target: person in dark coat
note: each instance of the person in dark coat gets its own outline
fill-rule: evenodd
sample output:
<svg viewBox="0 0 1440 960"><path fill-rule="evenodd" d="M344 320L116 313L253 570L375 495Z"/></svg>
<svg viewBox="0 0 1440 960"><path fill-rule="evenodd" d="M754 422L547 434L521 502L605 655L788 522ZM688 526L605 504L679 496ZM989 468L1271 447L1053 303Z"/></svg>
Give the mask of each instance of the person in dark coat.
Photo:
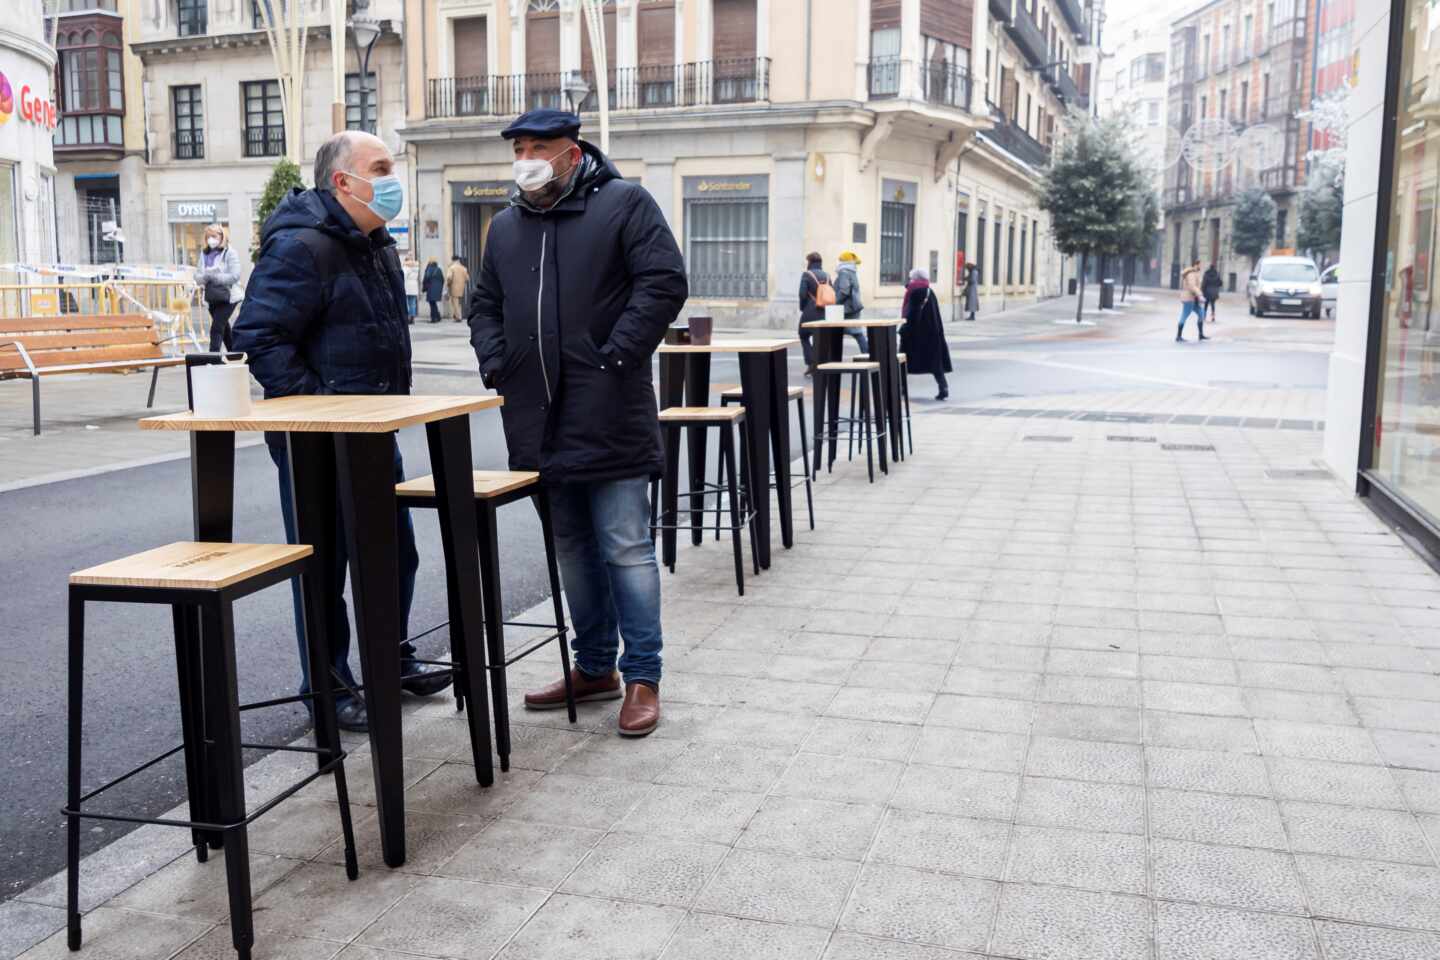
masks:
<svg viewBox="0 0 1440 960"><path fill-rule="evenodd" d="M823 259L817 251L807 255L807 268L800 276L799 299L800 318L799 337L801 341L805 367L805 376L811 376L813 372L813 338L812 331L803 327L805 323L824 319L824 307L816 302L822 285L830 290L830 298L834 298L834 289L830 284L830 279L823 267Z"/></svg>
<svg viewBox="0 0 1440 960"><path fill-rule="evenodd" d="M320 394L408 394L411 386L411 351L402 266L385 223L400 213L404 191L384 142L368 134L349 130L329 138L316 153L314 190L292 189L263 226L261 251L233 330L234 349L247 353L251 371L269 397ZM396 644L401 657L402 687L408 692L426 697L449 686L449 673L421 670L413 647L404 643L419 560L408 510L398 514L401 616ZM331 639L335 670L348 683L355 685L348 663L350 636L343 591L348 561L342 522L337 506L336 593L325 600L334 606L336 630ZM297 540L285 434L266 433L266 442L278 471L282 517L289 543ZM366 730L365 704L348 696L337 697L337 714L343 729ZM298 584L293 595L302 674L301 693L310 688ZM397 446L394 456L394 478L404 480L404 465Z"/></svg>
<svg viewBox="0 0 1440 960"><path fill-rule="evenodd" d="M900 351L907 355L908 374L933 374L939 391L936 399L942 401L948 398L948 384L945 374L952 372L952 363L945 337L938 301L930 285L928 271L916 267L911 273L902 304L901 315L905 321L900 334Z"/></svg>
<svg viewBox="0 0 1440 960"><path fill-rule="evenodd" d="M852 251L847 250L840 254L834 282L837 303L843 308L844 318L848 320L860 318L864 308L860 292L860 283L858 279L858 268L861 259ZM861 354L869 354L868 336L864 327L845 327L844 334L855 339Z"/></svg>
<svg viewBox="0 0 1440 960"><path fill-rule="evenodd" d="M1201 285L1204 303L1201 321L1203 322L1207 315L1211 322L1215 322L1216 304L1223 287L1223 282L1216 265L1212 262L1207 269L1203 277Z"/></svg>
<svg viewBox="0 0 1440 960"><path fill-rule="evenodd" d="M967 265L964 295L964 308L967 315L965 319L974 322L976 313L979 309L979 290L982 273L979 264L973 262Z"/></svg>
<svg viewBox="0 0 1440 960"><path fill-rule="evenodd" d="M437 324L441 322L439 303L445 294L445 276L435 259L431 258L428 262L423 276L422 283L424 294L430 310L430 323Z"/></svg>
<svg viewBox="0 0 1440 960"><path fill-rule="evenodd" d="M471 338L484 382L505 397L502 412L511 469L538 471L550 494L562 577L573 621L574 691L578 700L624 699L618 722L621 735L644 736L658 724L662 642L659 573L649 529L649 483L663 472L664 464L650 359L689 296L683 257L659 207L643 186L623 178L597 147L579 139L580 119L573 114L543 108L520 116L501 133L512 142L517 190L491 224L469 310ZM565 683L561 680L524 697L530 709L556 709L565 706Z"/></svg>

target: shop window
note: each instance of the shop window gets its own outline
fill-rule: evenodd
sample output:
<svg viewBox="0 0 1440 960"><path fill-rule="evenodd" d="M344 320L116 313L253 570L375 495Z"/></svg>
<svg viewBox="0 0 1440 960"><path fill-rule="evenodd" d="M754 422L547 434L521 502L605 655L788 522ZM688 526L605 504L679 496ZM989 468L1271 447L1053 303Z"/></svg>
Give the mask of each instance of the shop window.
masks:
<svg viewBox="0 0 1440 960"><path fill-rule="evenodd" d="M204 145L203 109L201 98L201 88L198 84L171 87L173 127L173 157L178 160L201 159L205 156Z"/></svg>
<svg viewBox="0 0 1440 960"><path fill-rule="evenodd" d="M1019 266L1019 270L1018 281L1021 286L1025 286L1027 237L1028 227L1027 223L1022 219L1020 233Z"/></svg>
<svg viewBox="0 0 1440 960"><path fill-rule="evenodd" d="M62 120L54 133L54 142L57 147L123 146L123 116L125 107L120 36L106 23L97 22L90 25L79 24L56 35L56 44L59 54L59 105Z"/></svg>
<svg viewBox="0 0 1440 960"><path fill-rule="evenodd" d="M1013 220L1007 227L1006 285L1011 285L1015 282L1014 265L1016 232Z"/></svg>
<svg viewBox="0 0 1440 960"><path fill-rule="evenodd" d="M16 176L16 164L0 160L0 262L14 263L22 259L19 246L18 225L20 221L20 214L15 180Z"/></svg>
<svg viewBox="0 0 1440 960"><path fill-rule="evenodd" d="M977 220L975 263L978 269L976 274L977 286L982 289L985 284L985 273L984 275L987 234L987 221L983 205Z"/></svg>
<svg viewBox="0 0 1440 960"><path fill-rule="evenodd" d="M241 87L244 115L244 156L249 157L282 156L286 149L284 121L280 85L276 80L242 82Z"/></svg>
<svg viewBox="0 0 1440 960"><path fill-rule="evenodd" d="M996 286L1000 285L1001 272L1000 267L1000 251L1002 243L1002 230L1001 213L997 209L993 234L994 246L992 273L992 281Z"/></svg>
<svg viewBox="0 0 1440 960"><path fill-rule="evenodd" d="M914 228L915 205L903 202L882 202L880 235L881 245L880 282L884 284L904 284L913 265Z"/></svg>
<svg viewBox="0 0 1440 960"><path fill-rule="evenodd" d="M197 36L204 35L207 31L207 0L176 0L176 19L179 36Z"/></svg>
<svg viewBox="0 0 1440 960"><path fill-rule="evenodd" d="M379 90L375 72L366 73L364 88L362 92L360 75L356 73L345 75L345 114L347 130L360 130L375 135L377 128Z"/></svg>
<svg viewBox="0 0 1440 960"><path fill-rule="evenodd" d="M689 272L690 292L693 297L756 299L767 297L768 243L768 199L687 199L685 205L686 260Z"/></svg>

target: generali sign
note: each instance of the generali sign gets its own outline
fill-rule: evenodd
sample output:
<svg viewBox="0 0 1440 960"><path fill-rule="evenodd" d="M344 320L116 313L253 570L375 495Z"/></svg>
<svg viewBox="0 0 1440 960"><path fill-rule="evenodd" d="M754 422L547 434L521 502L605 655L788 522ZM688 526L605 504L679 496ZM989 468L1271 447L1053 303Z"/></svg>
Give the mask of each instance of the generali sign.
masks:
<svg viewBox="0 0 1440 960"><path fill-rule="evenodd" d="M19 93L19 114L21 121L32 123L52 132L58 124L58 112L55 106L50 100L35 92L26 84L21 86ZM0 125L4 125L16 111L16 96L9 80L4 73L0 71Z"/></svg>

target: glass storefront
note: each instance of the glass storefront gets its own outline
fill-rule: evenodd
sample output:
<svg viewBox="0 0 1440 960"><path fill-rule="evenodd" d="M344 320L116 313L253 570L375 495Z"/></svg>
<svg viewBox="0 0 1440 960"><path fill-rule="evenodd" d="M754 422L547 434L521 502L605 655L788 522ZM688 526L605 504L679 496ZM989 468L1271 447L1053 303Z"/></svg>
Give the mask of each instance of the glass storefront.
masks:
<svg viewBox="0 0 1440 960"><path fill-rule="evenodd" d="M1405 2L1405 25L1390 173L1392 177L1383 269L1380 316L1371 319L1380 328L1370 363L1379 365L1372 375L1376 393L1368 476L1431 519L1440 517L1440 302L1437 298L1436 229L1436 193L1440 183L1440 34L1440 9L1428 2Z"/></svg>

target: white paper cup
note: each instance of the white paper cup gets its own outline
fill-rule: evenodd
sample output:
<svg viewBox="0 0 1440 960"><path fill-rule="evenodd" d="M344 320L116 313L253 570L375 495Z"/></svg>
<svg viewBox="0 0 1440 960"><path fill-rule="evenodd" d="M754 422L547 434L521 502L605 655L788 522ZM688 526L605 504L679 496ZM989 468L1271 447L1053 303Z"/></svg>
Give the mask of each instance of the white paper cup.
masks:
<svg viewBox="0 0 1440 960"><path fill-rule="evenodd" d="M824 321L844 321L844 310L843 305L833 304L831 305L826 305L824 309Z"/></svg>
<svg viewBox="0 0 1440 960"><path fill-rule="evenodd" d="M195 415L208 418L236 418L249 416L252 410L248 364L243 363L198 365L191 369L191 388Z"/></svg>

